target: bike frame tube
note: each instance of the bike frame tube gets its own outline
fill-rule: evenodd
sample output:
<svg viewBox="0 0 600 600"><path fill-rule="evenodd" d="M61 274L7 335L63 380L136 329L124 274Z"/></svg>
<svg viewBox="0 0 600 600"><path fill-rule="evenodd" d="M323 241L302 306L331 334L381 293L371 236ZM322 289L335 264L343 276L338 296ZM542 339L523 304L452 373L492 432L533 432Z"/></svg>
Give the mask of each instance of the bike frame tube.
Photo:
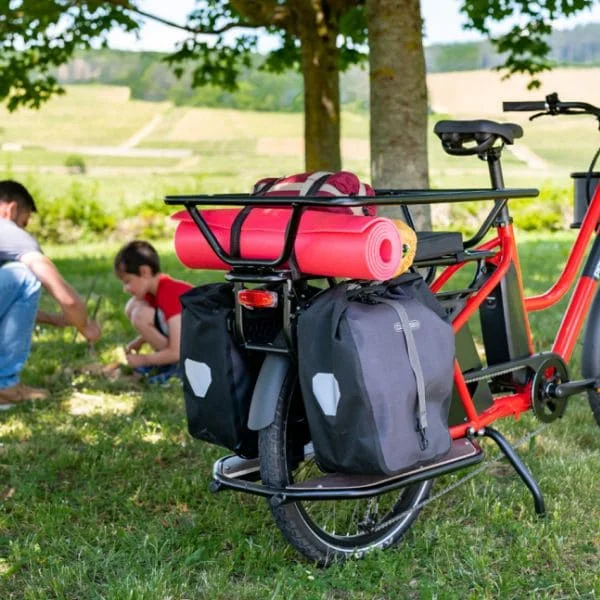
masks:
<svg viewBox="0 0 600 600"><path fill-rule="evenodd" d="M581 228L569 255L569 257L561 275L555 284L546 293L536 296L530 297L525 299L526 310L530 312L544 309L558 302L565 294L571 286L579 270L584 256L585 250L592 235L597 229L600 218L600 186L597 186L593 197L582 223Z"/></svg>
<svg viewBox="0 0 600 600"><path fill-rule="evenodd" d="M552 351L562 357L565 362L569 361L589 310L600 275L600 185L596 190L566 264L557 282L544 294L524 299L524 314L552 306L562 298L571 286L581 266L586 248L594 232L596 237L582 273L573 292L567 309L557 332ZM454 382L468 421L449 428L453 439L463 437L474 431L479 431L501 418L512 416L516 418L532 407L531 383L522 386L514 393L494 398L492 406L478 414L470 392L457 361L454 370ZM469 300L453 322L455 333L466 323L505 274L512 261L517 269L519 284L522 288L522 280L513 230L510 225L497 227L498 236L482 245L479 249L491 250L498 247L498 254L490 260L498 267L490 278ZM432 290L438 291L465 263L447 268L432 285ZM531 335L526 317L530 346L533 350Z"/></svg>
<svg viewBox="0 0 600 600"><path fill-rule="evenodd" d="M449 266L443 271L431 285L431 290L435 293L439 292L444 285L450 280L453 275L469 263L464 262ZM476 250L481 251L492 250L500 245L500 239L496 237L477 247Z"/></svg>
<svg viewBox="0 0 600 600"><path fill-rule="evenodd" d="M515 247L512 227L510 225L498 227L498 238L500 245L497 268L492 275L480 289L471 297L467 301L465 306L452 323L455 334L462 327L475 312L487 297L502 280L515 256Z"/></svg>
<svg viewBox="0 0 600 600"><path fill-rule="evenodd" d="M596 287L597 281L590 277L582 276L579 281L572 295L571 300L563 318L553 345L552 351L561 356L566 363L570 360L572 353L590 307Z"/></svg>

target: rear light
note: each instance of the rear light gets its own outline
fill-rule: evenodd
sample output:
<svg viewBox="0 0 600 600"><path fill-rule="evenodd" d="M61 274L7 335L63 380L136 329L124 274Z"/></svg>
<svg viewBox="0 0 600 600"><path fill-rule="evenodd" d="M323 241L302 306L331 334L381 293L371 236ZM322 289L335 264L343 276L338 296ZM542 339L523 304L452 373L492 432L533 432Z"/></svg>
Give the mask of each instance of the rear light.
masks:
<svg viewBox="0 0 600 600"><path fill-rule="evenodd" d="M277 307L278 301L278 296L276 292L266 290L254 289L245 289L238 291L237 295L238 301L243 307L250 309L259 308L273 308Z"/></svg>

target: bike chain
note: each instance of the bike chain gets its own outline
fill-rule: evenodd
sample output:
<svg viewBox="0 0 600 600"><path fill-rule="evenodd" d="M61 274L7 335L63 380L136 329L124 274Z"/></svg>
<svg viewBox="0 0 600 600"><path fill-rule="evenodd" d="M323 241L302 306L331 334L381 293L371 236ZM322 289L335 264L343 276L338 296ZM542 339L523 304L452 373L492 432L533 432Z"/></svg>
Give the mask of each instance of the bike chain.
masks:
<svg viewBox="0 0 600 600"><path fill-rule="evenodd" d="M472 378L468 376L464 378L467 384L476 382L507 374L513 372L517 371L521 369L528 368L527 366L522 365L517 367L508 368L504 370L496 372L492 375L488 374L485 374L479 377Z"/></svg>
<svg viewBox="0 0 600 600"><path fill-rule="evenodd" d="M500 460L506 456L500 451L497 455L481 464L475 469L457 481L437 493L411 508L406 510L381 524L370 528L371 531L379 531L400 520L406 515L412 512L420 510L431 503L457 488L485 470L492 464ZM540 433L548 427L549 423L543 423L540 427L522 437L517 443L513 445L514 449L518 448Z"/></svg>

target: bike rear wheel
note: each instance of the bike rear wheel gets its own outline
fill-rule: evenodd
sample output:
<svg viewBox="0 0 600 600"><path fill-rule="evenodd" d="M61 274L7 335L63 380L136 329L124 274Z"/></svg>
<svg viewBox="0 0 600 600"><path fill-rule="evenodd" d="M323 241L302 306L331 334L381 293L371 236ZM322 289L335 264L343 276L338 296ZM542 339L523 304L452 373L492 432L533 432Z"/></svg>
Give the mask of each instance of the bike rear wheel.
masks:
<svg viewBox="0 0 600 600"><path fill-rule="evenodd" d="M427 498L433 482L428 480L377 496L362 499L299 501L270 508L276 523L289 543L310 560L323 566L352 557L359 558L371 550L388 548L399 542L412 525L420 512L420 508L414 508ZM261 431L259 437L259 448L261 475L264 484L279 487L283 487L294 482L306 481L322 474L311 455L308 431L297 376L290 370L280 391L273 423Z"/></svg>

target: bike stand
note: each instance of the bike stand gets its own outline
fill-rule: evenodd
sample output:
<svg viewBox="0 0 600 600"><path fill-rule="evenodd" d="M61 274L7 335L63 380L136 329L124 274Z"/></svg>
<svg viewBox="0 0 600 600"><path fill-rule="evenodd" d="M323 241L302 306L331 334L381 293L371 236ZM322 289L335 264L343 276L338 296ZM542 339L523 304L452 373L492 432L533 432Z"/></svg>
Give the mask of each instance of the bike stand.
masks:
<svg viewBox="0 0 600 600"><path fill-rule="evenodd" d="M532 493L536 513L541 517L545 516L545 506L542 493L536 481L531 473L515 450L501 433L490 427L485 427L482 431L480 435L491 438L496 443L507 458L515 470Z"/></svg>

